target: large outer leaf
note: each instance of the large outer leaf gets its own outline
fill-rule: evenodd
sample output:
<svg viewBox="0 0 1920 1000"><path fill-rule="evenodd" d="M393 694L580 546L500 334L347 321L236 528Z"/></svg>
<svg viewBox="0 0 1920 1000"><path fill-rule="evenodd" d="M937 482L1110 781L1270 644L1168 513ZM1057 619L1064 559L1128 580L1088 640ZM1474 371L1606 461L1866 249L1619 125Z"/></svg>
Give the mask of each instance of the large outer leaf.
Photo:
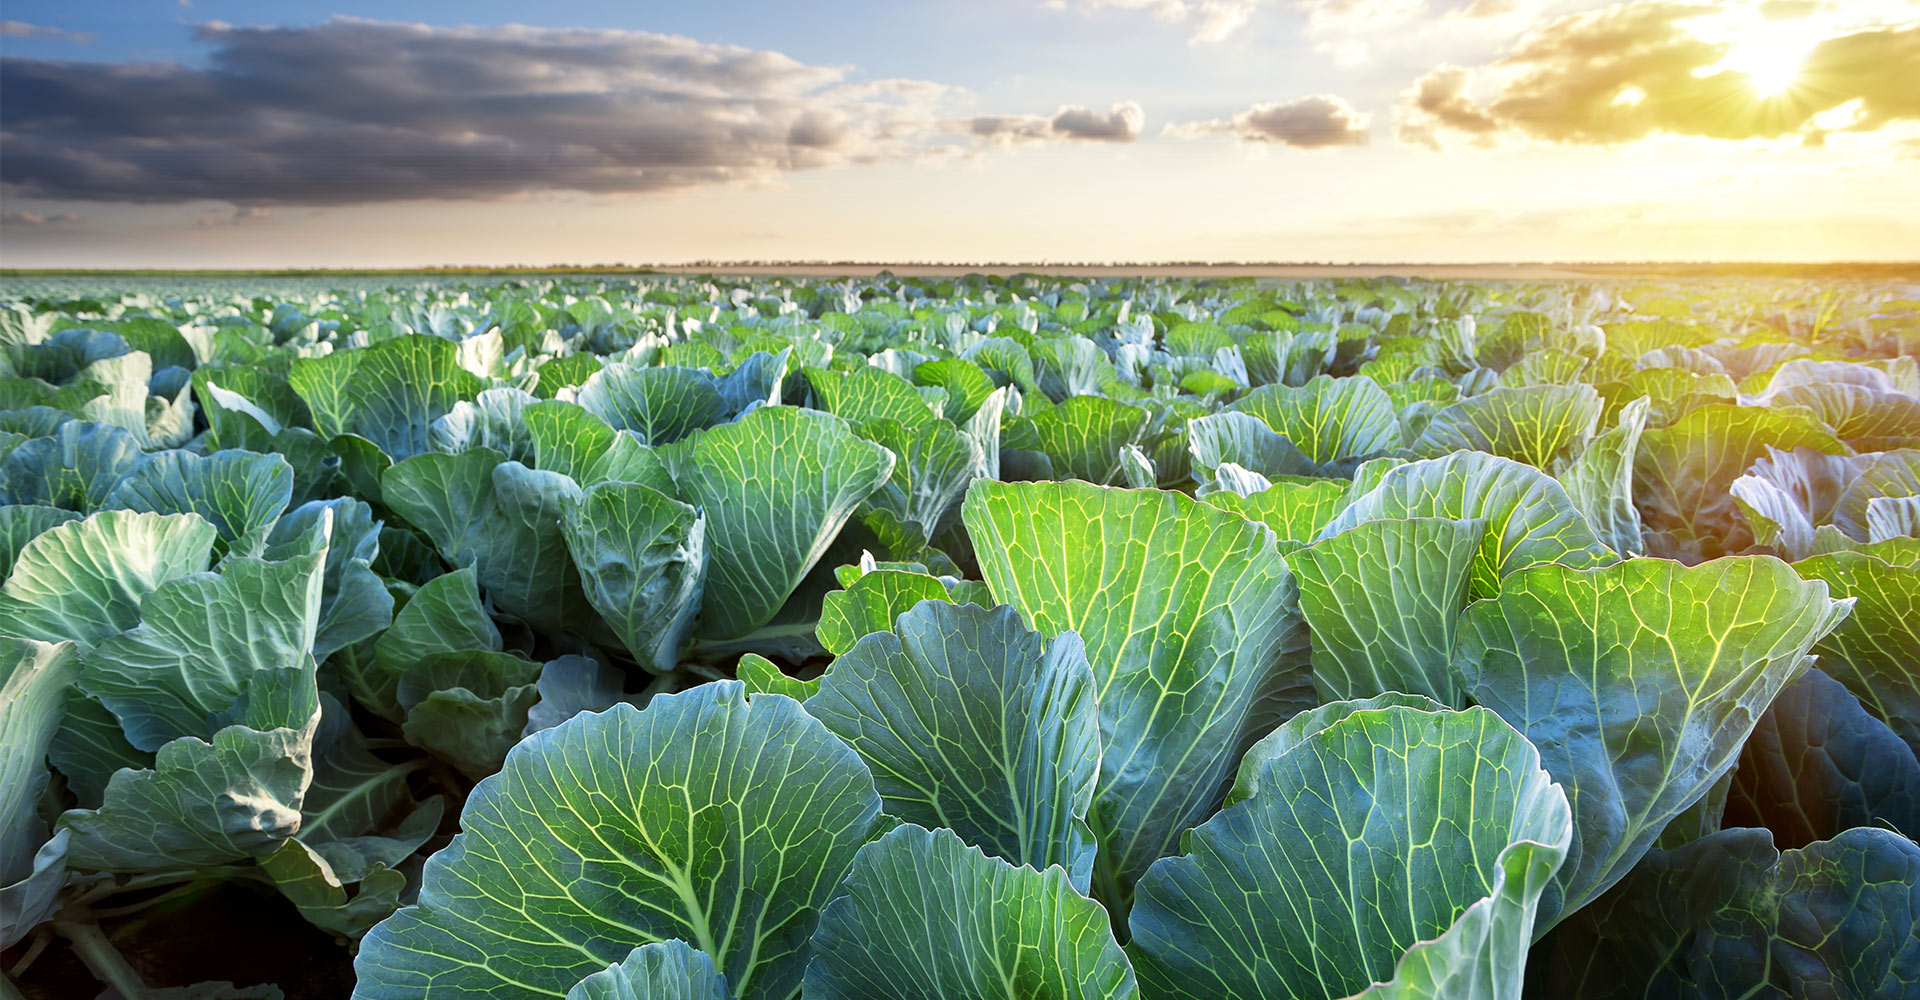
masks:
<svg viewBox="0 0 1920 1000"><path fill-rule="evenodd" d="M706 566L706 520L693 508L646 486L630 483L604 483L588 489L566 508L562 529L588 601L602 614L639 664L652 672L668 672L676 666L698 611Z"/></svg>
<svg viewBox="0 0 1920 1000"><path fill-rule="evenodd" d="M711 958L682 941L675 939L638 946L622 961L584 978L566 993L566 1000L727 1000L729 995L724 978L716 972Z"/></svg>
<svg viewBox="0 0 1920 1000"><path fill-rule="evenodd" d="M1920 494L1920 449L1903 449L1884 454L1865 463L1856 476L1848 482L1835 501L1832 513L1832 523L1848 536L1857 541L1867 541L1871 539L1870 508L1872 499L1879 497L1900 497Z"/></svg>
<svg viewBox="0 0 1920 1000"><path fill-rule="evenodd" d="M103 511L84 520L58 525L36 536L24 548L0 592L0 634L53 642L73 640L84 653L106 638L138 624L140 602L164 581L206 569L217 534L215 527L196 515Z"/></svg>
<svg viewBox="0 0 1920 1000"><path fill-rule="evenodd" d="M1059 476L1100 484L1111 483L1119 473L1122 447L1137 442L1152 416L1145 409L1096 395L1075 395L1010 429L1002 447L1031 449L1047 456Z"/></svg>
<svg viewBox="0 0 1920 1000"><path fill-rule="evenodd" d="M437 576L422 586L374 643L372 662L343 661L342 674L352 694L370 709L397 722L405 712L395 693L399 679L419 660L438 654L463 650L499 651L503 637L479 600L474 569L468 568Z"/></svg>
<svg viewBox="0 0 1920 1000"><path fill-rule="evenodd" d="M292 498L293 469L281 455L228 450L203 456L177 450L157 452L117 485L106 501L109 507L161 513L196 513L207 519L221 533L221 551L246 556L260 556L269 532Z"/></svg>
<svg viewBox="0 0 1920 1000"><path fill-rule="evenodd" d="M396 463L431 450L431 425L463 400L470 400L486 387L486 381L459 367L456 343L430 335L407 335L375 343L363 349L337 352L324 357L295 360L288 380L311 410L316 430L328 439L349 433L368 439Z"/></svg>
<svg viewBox="0 0 1920 1000"><path fill-rule="evenodd" d="M432 539L436 547L453 566L476 568L481 587L500 610L544 631L555 632L583 628L588 605L561 529L564 511L579 498L579 486L562 474L531 469L488 449L478 448L456 455L424 454L396 464L382 475L383 500Z"/></svg>
<svg viewBox="0 0 1920 1000"><path fill-rule="evenodd" d="M316 659L324 660L335 651L381 633L392 623L394 600L379 574L372 569L372 562L379 557L382 523L374 519L369 504L347 497L306 502L280 518L267 536L266 559L282 559L300 551L324 521L329 539L322 585L321 610L312 650Z"/></svg>
<svg viewBox="0 0 1920 1000"><path fill-rule="evenodd" d="M1767 405L1778 408L1804 407L1814 412L1837 436L1864 453L1912 447L1920 443L1920 400L1894 391L1885 391L1861 385L1821 382L1770 390L1760 395Z"/></svg>
<svg viewBox="0 0 1920 1000"><path fill-rule="evenodd" d="M1364 698L1388 692L1422 693L1452 708L1465 708L1465 694L1451 664L1457 621L1466 604L1471 566L1486 532L1486 522L1417 518L1365 522L1288 556L1299 583L1301 610L1313 634L1313 680L1322 701Z"/></svg>
<svg viewBox="0 0 1920 1000"><path fill-rule="evenodd" d="M708 519L708 575L697 635L723 641L742 637L768 623L830 545L856 506L888 480L895 460L888 450L857 437L843 421L829 414L783 406L761 407L735 423L715 427L668 452L667 459L679 497L702 511Z"/></svg>
<svg viewBox="0 0 1920 1000"><path fill-rule="evenodd" d="M1355 995L1470 1000L1517 998L1536 907L1568 850L1572 824L1566 799L1526 740L1489 711L1439 712L1347 702L1350 713L1261 761L1258 789L1192 832L1187 856L1160 860L1139 883L1129 950L1147 995L1162 998L1271 1000Z"/></svg>
<svg viewBox="0 0 1920 1000"><path fill-rule="evenodd" d="M521 414L534 450L536 468L568 475L584 487L589 485L589 471L614 443L616 433L608 424L579 405L555 400L543 400L523 407Z"/></svg>
<svg viewBox="0 0 1920 1000"><path fill-rule="evenodd" d="M1805 578L1824 581L1835 597L1854 599L1854 613L1823 637L1815 648L1823 670L1846 686L1874 716L1886 723L1920 756L1920 564L1898 566L1873 556L1850 552L1838 552L1797 562L1793 568Z"/></svg>
<svg viewBox="0 0 1920 1000"><path fill-rule="evenodd" d="M1623 556L1641 554L1644 549L1640 517L1632 496L1635 460L1649 412L1649 402L1643 397L1627 404L1620 412L1616 426L1598 435L1578 456L1555 474L1577 509L1581 511L1601 542Z"/></svg>
<svg viewBox="0 0 1920 1000"><path fill-rule="evenodd" d="M0 582L10 575L16 560L29 541L51 528L81 518L78 512L42 505L0 505Z"/></svg>
<svg viewBox="0 0 1920 1000"><path fill-rule="evenodd" d="M1714 405L1695 410L1670 427L1647 430L1635 461L1635 495L1645 530L1653 536L1672 540L1649 548L1650 553L1701 559L1744 550L1753 538L1737 515L1729 487L1757 461L1767 456L1769 446L1785 449L1807 447L1835 455L1847 450L1817 422L1796 411L1771 411L1764 408Z"/></svg>
<svg viewBox="0 0 1920 1000"><path fill-rule="evenodd" d="M1401 446L1399 426L1391 397L1370 377L1335 378L1321 375L1298 387L1263 386L1234 403L1232 409L1257 416L1269 427L1292 442L1310 461L1323 465L1366 458Z"/></svg>
<svg viewBox="0 0 1920 1000"><path fill-rule="evenodd" d="M805 996L822 1000L1129 1000L1137 995L1132 968L1113 937L1108 915L1099 904L1076 893L1063 872L1015 866L987 856L950 831L904 825L861 849L838 895L827 905L814 941L816 954L806 973Z"/></svg>
<svg viewBox="0 0 1920 1000"><path fill-rule="evenodd" d="M227 560L219 574L199 573L163 583L142 602L140 626L104 640L87 655L79 687L117 715L129 740L138 749L153 751L181 736L209 736L209 720L224 714L273 672L310 670L321 596L325 550L281 563L249 559Z"/></svg>
<svg viewBox="0 0 1920 1000"><path fill-rule="evenodd" d="M614 361L589 377L574 397L579 405L617 430L633 430L649 445L668 444L720 421L725 416L725 406L709 375L696 369L677 367L634 367Z"/></svg>
<svg viewBox="0 0 1920 1000"><path fill-rule="evenodd" d="M1099 690L1103 761L1091 824L1102 845L1095 882L1110 908L1123 909L1131 884L1151 863L1174 850L1180 834L1216 809L1239 752L1271 726L1311 702L1304 665L1307 638L1297 608L1297 587L1267 528L1174 493L1100 488L1080 483L980 483L975 484L964 505L964 519L995 600L1012 605L1043 636L1074 630L1083 638Z"/></svg>
<svg viewBox="0 0 1920 1000"><path fill-rule="evenodd" d="M1227 490L1210 493L1202 498L1206 502L1272 528L1284 553L1313 542L1346 505L1353 494L1350 484L1335 479L1306 483L1275 483L1244 496Z"/></svg>
<svg viewBox="0 0 1920 1000"><path fill-rule="evenodd" d="M644 712L623 704L532 735L513 750L502 772L481 782L467 801L459 837L427 862L419 904L403 909L369 933L356 960L357 998L429 998L481 994L503 997L560 996L583 977L627 956L636 943L684 938L711 956L739 998L789 998L800 984L817 915L875 825L881 804L864 763L794 702L771 694L748 699L737 682L714 682L681 694L656 697Z"/></svg>
<svg viewBox="0 0 1920 1000"><path fill-rule="evenodd" d="M32 439L9 451L0 463L0 497L12 504L38 504L89 512L103 505L118 483L147 459L136 436L111 425L72 421L60 425L50 436Z"/></svg>
<svg viewBox="0 0 1920 1000"><path fill-rule="evenodd" d="M1220 466L1231 464L1265 477L1310 475L1318 471L1316 465L1284 436L1272 430L1253 415L1230 411L1191 419L1185 426L1195 476L1205 482L1216 480Z"/></svg>
<svg viewBox="0 0 1920 1000"><path fill-rule="evenodd" d="M269 854L300 828L302 799L313 775L311 748L320 713L311 664L306 671L282 671L275 704L266 704L262 679L256 679L246 720L214 733L210 742L186 735L161 747L151 770L120 770L112 776L98 810L70 810L61 817L61 826L72 833L69 861L76 869L133 872L225 863Z"/></svg>
<svg viewBox="0 0 1920 1000"><path fill-rule="evenodd" d="M79 671L79 662L73 645L0 637L0 886L9 886L31 875L35 854L46 840L46 824L37 814L38 801L48 782L47 749L61 721L68 690Z"/></svg>
<svg viewBox="0 0 1920 1000"><path fill-rule="evenodd" d="M1579 568L1613 562L1614 554L1603 545L1557 481L1530 466L1478 452L1461 452L1441 458L1411 463L1388 470L1377 487L1355 499L1321 531L1320 538L1332 537L1364 521L1432 516L1451 520L1484 519L1488 527L1474 561L1469 596L1477 600L1499 593L1502 577L1542 563L1561 563Z"/></svg>
<svg viewBox="0 0 1920 1000"><path fill-rule="evenodd" d="M1779 847L1798 848L1857 826L1887 825L1911 838L1920 835L1920 759L1882 722L1868 713L1845 687L1818 669L1811 669L1776 698L1744 747L1726 805L1725 825L1770 828Z"/></svg>
<svg viewBox="0 0 1920 1000"><path fill-rule="evenodd" d="M1554 932L1535 954L1530 977L1540 997L1578 997L1582 1000L1639 1000L1656 997L1710 1000L1878 1000L1915 995L1920 989L1920 846L1890 831L1859 827L1798 850L1776 852L1767 830L1742 828L1721 831L1671 851L1652 850L1625 880Z"/></svg>
<svg viewBox="0 0 1920 1000"><path fill-rule="evenodd" d="M1535 385L1522 387L1499 387L1454 403L1439 411L1411 449L1423 457L1435 457L1459 450L1484 451L1544 469L1567 448L1581 451L1593 436L1604 404L1599 395L1587 385Z"/></svg>
<svg viewBox="0 0 1920 1000"><path fill-rule="evenodd" d="M877 419L892 419L909 428L916 428L940 420L939 416L907 380L895 374L870 365L846 373L810 367L805 372L808 383L820 402L820 409L844 418L856 426Z"/></svg>
<svg viewBox="0 0 1920 1000"><path fill-rule="evenodd" d="M1064 866L1085 892L1093 865L1094 846L1083 822L1093 798L1100 759L1100 734L1093 675L1078 635L1061 632L1044 650L1041 635L1027 629L1013 608L988 609L929 599L899 616L891 632L870 633L832 663L806 709L857 751L868 764L889 813L911 823L954 830L968 843L1015 864L1043 870L1052 865Z"/></svg>
<svg viewBox="0 0 1920 1000"><path fill-rule="evenodd" d="M824 594L816 635L822 647L835 656L848 652L864 635L891 630L897 617L925 600L949 600L949 591L939 579L926 573L889 569L875 569L860 574L842 589Z"/></svg>
<svg viewBox="0 0 1920 1000"><path fill-rule="evenodd" d="M1662 559L1633 559L1608 568L1580 571L1550 564L1508 577L1499 596L1467 609L1454 661L1474 701L1496 711L1538 746L1545 766L1569 791L1576 823L1575 845L1542 912L1543 926L1591 901L1626 873L1672 819L1698 799L1736 762L1742 744L1774 697L1803 671L1809 648L1847 614L1847 602L1830 600L1825 585L1801 580L1777 558L1732 557L1692 568Z"/></svg>

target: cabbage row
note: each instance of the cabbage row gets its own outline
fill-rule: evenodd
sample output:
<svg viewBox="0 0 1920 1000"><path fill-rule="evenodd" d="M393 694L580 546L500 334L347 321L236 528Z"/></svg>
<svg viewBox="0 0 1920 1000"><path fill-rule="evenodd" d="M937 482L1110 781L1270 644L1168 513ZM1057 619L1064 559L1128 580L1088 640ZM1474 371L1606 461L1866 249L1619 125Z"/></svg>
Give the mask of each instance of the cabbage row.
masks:
<svg viewBox="0 0 1920 1000"><path fill-rule="evenodd" d="M351 947L356 998L1157 998L1896 997L1920 990L1920 304L1886 287L1733 282L1627 285L882 278L867 281L585 280L312 293L278 301L219 293L16 296L0 315L0 941L19 983L61 949L122 996L277 996L301 983L162 982L125 952L133 921L236 886Z"/></svg>

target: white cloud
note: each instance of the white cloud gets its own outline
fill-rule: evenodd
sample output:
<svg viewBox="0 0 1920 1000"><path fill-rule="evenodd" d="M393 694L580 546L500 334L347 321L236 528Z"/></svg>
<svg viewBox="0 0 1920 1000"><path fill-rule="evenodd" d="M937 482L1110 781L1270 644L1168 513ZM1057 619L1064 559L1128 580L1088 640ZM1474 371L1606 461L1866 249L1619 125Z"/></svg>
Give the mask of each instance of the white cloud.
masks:
<svg viewBox="0 0 1920 1000"><path fill-rule="evenodd" d="M0 21L0 37L29 38L52 38L84 43L90 42L98 38L94 32L77 32L57 27L39 25L13 20Z"/></svg>

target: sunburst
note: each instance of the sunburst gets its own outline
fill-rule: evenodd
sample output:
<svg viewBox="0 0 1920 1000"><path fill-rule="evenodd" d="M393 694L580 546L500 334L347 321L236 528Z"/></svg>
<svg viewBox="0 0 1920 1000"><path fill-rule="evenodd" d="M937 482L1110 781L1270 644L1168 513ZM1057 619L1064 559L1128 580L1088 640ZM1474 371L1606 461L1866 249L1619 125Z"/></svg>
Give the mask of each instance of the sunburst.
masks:
<svg viewBox="0 0 1920 1000"><path fill-rule="evenodd" d="M1775 22L1752 16L1703 23L1696 32L1704 39L1728 46L1719 63L1695 71L1696 76L1707 77L1723 72L1732 72L1745 76L1756 98L1766 99L1781 95L1796 83L1808 54L1821 40L1819 33L1808 31L1808 25L1800 22Z"/></svg>

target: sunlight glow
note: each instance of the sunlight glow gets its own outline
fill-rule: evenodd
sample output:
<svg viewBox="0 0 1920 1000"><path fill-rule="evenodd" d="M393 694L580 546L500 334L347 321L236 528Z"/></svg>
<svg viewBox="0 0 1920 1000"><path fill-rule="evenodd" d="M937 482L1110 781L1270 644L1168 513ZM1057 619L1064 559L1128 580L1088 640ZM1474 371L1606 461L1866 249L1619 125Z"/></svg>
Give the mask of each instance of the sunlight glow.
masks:
<svg viewBox="0 0 1920 1000"><path fill-rule="evenodd" d="M1721 62L1694 70L1695 77L1709 77L1722 72L1733 72L1746 76L1756 96L1769 99L1783 92L1793 85L1809 52L1824 39L1821 32L1811 31L1804 20L1773 22L1747 11L1732 12L1725 18L1704 19L1695 25L1694 33L1703 40L1728 45Z"/></svg>

